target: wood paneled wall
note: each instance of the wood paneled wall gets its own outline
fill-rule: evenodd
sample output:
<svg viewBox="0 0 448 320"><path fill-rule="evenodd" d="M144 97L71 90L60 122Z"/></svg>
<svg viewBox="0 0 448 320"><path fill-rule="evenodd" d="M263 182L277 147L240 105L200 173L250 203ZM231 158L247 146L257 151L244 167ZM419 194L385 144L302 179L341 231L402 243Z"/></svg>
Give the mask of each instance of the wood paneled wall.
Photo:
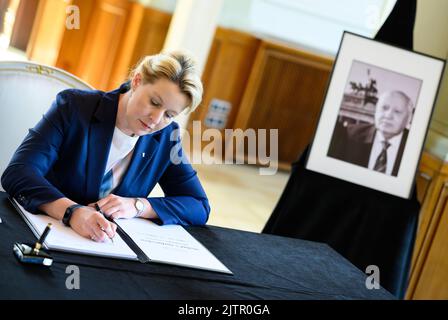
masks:
<svg viewBox="0 0 448 320"><path fill-rule="evenodd" d="M202 121L202 128L206 128L203 122L207 114L209 104L214 99L218 99L228 101L232 106L227 122L226 128L234 128L235 120L240 107L241 101L246 90L248 79L252 69L256 54L261 41L254 36L234 30L218 27L213 40L211 48L202 78L204 85L204 96L201 105L191 116L190 120L198 120Z"/></svg>
<svg viewBox="0 0 448 320"><path fill-rule="evenodd" d="M34 21L29 42L27 48L27 57L31 60L47 65L54 66L60 53L61 42L65 32L66 10L67 3L59 0L40 0L39 3Z"/></svg>
<svg viewBox="0 0 448 320"><path fill-rule="evenodd" d="M11 36L10 45L21 50L26 51L27 46L31 35L32 28L34 21L39 2L38 0L21 0L16 13L14 25ZM0 21L4 21L0 17Z"/></svg>
<svg viewBox="0 0 448 320"><path fill-rule="evenodd" d="M420 210L418 231L415 243L412 264L413 268L414 268L418 255L421 253L424 237L428 230L435 204L439 195L435 192L439 189L438 182L439 173L441 169L443 162L439 159L426 152L424 152L421 159L417 176L416 178L417 194L418 199L422 206ZM412 275L413 270L412 268L411 273Z"/></svg>
<svg viewBox="0 0 448 320"><path fill-rule="evenodd" d="M144 14L143 21L141 24L131 59L132 63L134 64L138 62L142 56L154 54L158 53L162 50L171 21L172 15L168 13L162 12L155 9L146 8Z"/></svg>
<svg viewBox="0 0 448 320"><path fill-rule="evenodd" d="M143 56L160 52L170 24L171 15L151 8L146 8L139 3L126 0L72 0L70 4L78 6L80 13L80 29L65 29L65 20L67 16L64 8L68 5L62 1L50 0L42 0L38 11L33 29L35 37L29 44L28 49L30 59L61 68L81 78L98 89L105 90L110 90L115 88L124 81L130 70ZM44 56L50 52L55 54L50 56ZM57 32L58 37L52 36Z"/></svg>
<svg viewBox="0 0 448 320"><path fill-rule="evenodd" d="M0 21L4 21L5 17L9 4L9 0L0 0ZM0 23L0 33L3 33L4 29L4 24L2 23Z"/></svg>
<svg viewBox="0 0 448 320"><path fill-rule="evenodd" d="M410 296L414 299L448 299L448 216L448 207L447 203L448 195L448 179L445 175L443 187L442 187L436 210L433 215L429 231L426 235L423 251L417 262L416 269L417 272L411 287Z"/></svg>
<svg viewBox="0 0 448 320"><path fill-rule="evenodd" d="M57 61L55 66L65 70L77 76L82 78L82 76L79 69L81 56L84 50L86 40L89 34L88 29L89 23L94 9L95 3L94 1L86 0L75 0L71 2L80 8L80 29L65 30L61 43Z"/></svg>
<svg viewBox="0 0 448 320"><path fill-rule="evenodd" d="M259 129L279 129L278 148L279 164L284 167L289 167L290 163L297 159L299 154L311 140L316 126L333 60L275 43L263 41L258 51L256 59L237 118L235 126L244 130L248 128ZM255 155L246 155L251 159Z"/></svg>
<svg viewBox="0 0 448 320"><path fill-rule="evenodd" d="M112 89L118 87L127 77L131 69L139 62L142 57L159 53L163 48L164 43L169 27L173 15L150 8L144 8L140 5L134 4L131 11L130 18L128 22L126 35L119 51L112 75L109 82L108 89Z"/></svg>
<svg viewBox="0 0 448 320"><path fill-rule="evenodd" d="M125 0L104 0L100 1L95 1L92 10L87 28L88 32L81 52L79 65L76 73L83 79L97 88L102 89L107 89L117 55L125 37L125 28L131 6L129 1Z"/></svg>

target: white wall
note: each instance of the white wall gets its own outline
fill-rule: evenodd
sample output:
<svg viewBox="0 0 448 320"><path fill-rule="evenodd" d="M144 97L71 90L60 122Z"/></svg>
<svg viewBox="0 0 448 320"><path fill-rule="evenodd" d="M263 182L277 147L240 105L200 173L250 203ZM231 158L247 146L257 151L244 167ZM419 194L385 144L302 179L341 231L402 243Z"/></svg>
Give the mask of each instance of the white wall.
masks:
<svg viewBox="0 0 448 320"><path fill-rule="evenodd" d="M219 25L223 27L235 29L245 31L249 33L253 31L249 17L252 9L252 3L257 0L224 0L223 6L221 12L218 22Z"/></svg>
<svg viewBox="0 0 448 320"><path fill-rule="evenodd" d="M248 32L252 31L248 18L253 0L224 0L219 20L219 25L224 27L236 29L241 30ZM177 0L137 0L145 6L150 6L163 11L173 13L175 9Z"/></svg>
<svg viewBox="0 0 448 320"><path fill-rule="evenodd" d="M158 9L165 12L170 12L170 13L174 12L174 10L176 6L176 0L139 0L137 1L145 6L150 6Z"/></svg>
<svg viewBox="0 0 448 320"><path fill-rule="evenodd" d="M416 22L414 32L414 42L415 40L414 48L415 50L439 57L445 59L448 53L448 0L417 0L417 11Z"/></svg>
<svg viewBox="0 0 448 320"><path fill-rule="evenodd" d="M414 33L414 50L444 59L448 58L448 0L418 0L416 22ZM428 134L425 147L429 150L437 155L441 158L445 158L448 153L448 68L446 68L432 119L430 132Z"/></svg>

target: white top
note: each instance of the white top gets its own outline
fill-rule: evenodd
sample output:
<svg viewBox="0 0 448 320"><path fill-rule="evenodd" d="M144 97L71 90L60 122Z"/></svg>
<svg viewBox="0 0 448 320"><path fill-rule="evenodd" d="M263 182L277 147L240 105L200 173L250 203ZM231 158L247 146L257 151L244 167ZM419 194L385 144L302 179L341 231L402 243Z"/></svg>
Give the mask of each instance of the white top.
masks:
<svg viewBox="0 0 448 320"><path fill-rule="evenodd" d="M401 134L395 136L388 140L387 140L390 145L387 150L386 174L391 175L393 170L399 147L403 136L403 132L399 133ZM383 144L382 141L386 140L382 134L382 133L377 130L375 136L370 155L368 168L372 170L374 169L375 163L383 148Z"/></svg>
<svg viewBox="0 0 448 320"><path fill-rule="evenodd" d="M108 173L113 167L113 183L112 190L118 185L122 178L124 173L129 165L131 160L133 151L136 143L137 143L139 136L131 137L122 132L119 128L115 127L114 131L110 150L104 174Z"/></svg>

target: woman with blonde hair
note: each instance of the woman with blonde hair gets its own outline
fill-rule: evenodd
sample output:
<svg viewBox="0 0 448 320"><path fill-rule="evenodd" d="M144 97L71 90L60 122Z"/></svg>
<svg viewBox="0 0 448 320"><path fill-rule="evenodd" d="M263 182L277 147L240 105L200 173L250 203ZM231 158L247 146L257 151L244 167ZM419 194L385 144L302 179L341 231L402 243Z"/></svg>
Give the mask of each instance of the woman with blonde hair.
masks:
<svg viewBox="0 0 448 320"><path fill-rule="evenodd" d="M173 119L180 113L193 111L201 102L203 88L193 60L187 54L179 52L168 52L144 57L132 71L129 80L115 90L109 92L68 89L59 93L49 110L30 132L18 148L1 178L2 187L30 213L45 213L60 220L79 234L95 241L102 241L115 235L116 225L105 218L140 218L153 219L163 224L202 225L206 223L210 210L208 200L195 172L181 151L178 125ZM166 197L154 198L146 197L158 182ZM178 158L172 162L173 153Z"/></svg>

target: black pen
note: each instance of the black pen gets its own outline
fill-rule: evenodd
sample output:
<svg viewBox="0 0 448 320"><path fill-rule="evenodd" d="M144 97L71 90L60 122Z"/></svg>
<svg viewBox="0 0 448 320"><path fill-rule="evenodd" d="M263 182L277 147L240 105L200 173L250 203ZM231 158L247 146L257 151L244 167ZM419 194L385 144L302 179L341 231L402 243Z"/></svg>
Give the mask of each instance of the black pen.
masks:
<svg viewBox="0 0 448 320"><path fill-rule="evenodd" d="M113 219L112 219L104 214L101 209L97 203L95 203L95 209L103 215L108 221L113 222L114 222ZM110 238L110 239L112 242L113 243L114 243L113 238ZM104 232L105 230L101 228Z"/></svg>
<svg viewBox="0 0 448 320"><path fill-rule="evenodd" d="M41 249L46 238L51 228L52 224L50 223L49 222L41 236L36 243L34 248L33 251L36 254L38 254L40 249Z"/></svg>

